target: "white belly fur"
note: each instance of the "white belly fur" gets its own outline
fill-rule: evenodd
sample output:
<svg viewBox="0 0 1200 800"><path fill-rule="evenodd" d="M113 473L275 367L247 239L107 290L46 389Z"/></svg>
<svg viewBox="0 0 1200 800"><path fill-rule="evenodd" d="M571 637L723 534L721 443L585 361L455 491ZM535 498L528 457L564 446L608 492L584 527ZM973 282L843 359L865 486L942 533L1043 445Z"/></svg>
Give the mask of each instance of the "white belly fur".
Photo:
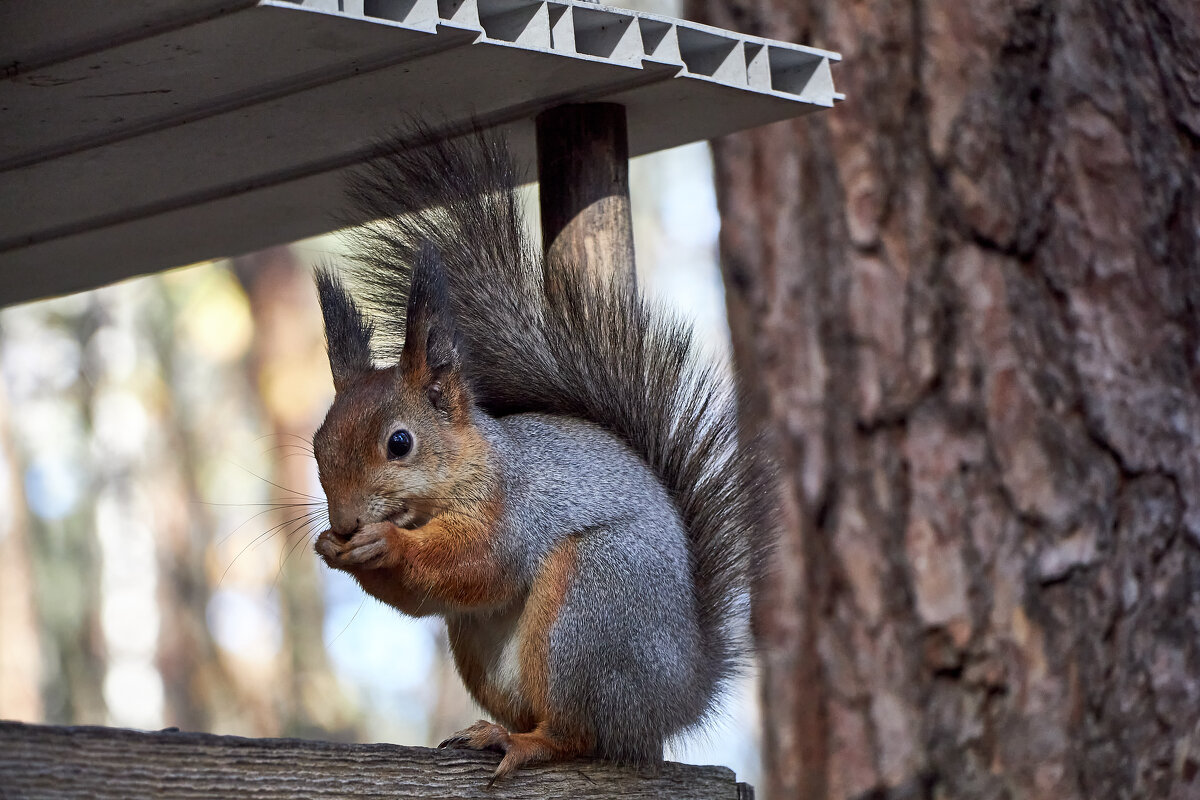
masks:
<svg viewBox="0 0 1200 800"><path fill-rule="evenodd" d="M513 625L507 632L506 636L498 642L496 658L490 671L493 682L497 689L506 695L514 698L523 697L523 692L520 657L520 639L517 626Z"/></svg>
<svg viewBox="0 0 1200 800"><path fill-rule="evenodd" d="M461 634L472 639L472 647L484 668L486 684L494 693L506 699L511 707L528 709L530 705L525 690L522 673L520 623L523 608L518 607L510 612L475 618L472 622L463 628Z"/></svg>

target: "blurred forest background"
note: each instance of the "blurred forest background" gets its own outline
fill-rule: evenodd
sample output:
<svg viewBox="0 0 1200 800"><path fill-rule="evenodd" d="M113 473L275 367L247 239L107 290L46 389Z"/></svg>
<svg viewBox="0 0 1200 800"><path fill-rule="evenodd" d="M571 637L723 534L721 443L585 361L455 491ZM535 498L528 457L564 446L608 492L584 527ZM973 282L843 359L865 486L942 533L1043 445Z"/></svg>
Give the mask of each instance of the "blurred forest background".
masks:
<svg viewBox="0 0 1200 800"><path fill-rule="evenodd" d="M365 596L351 578L323 567L310 548L316 531L306 515L321 498L309 442L333 395L312 279L313 265L337 258L342 242L336 234L243 257L179 269L84 293L0 310L0 718L42 722L184 729L251 736L294 736L431 745L482 716L455 675L440 619L411 620ZM640 278L646 291L695 320L708 350L727 363L728 337L716 253L717 215L708 145L699 144L638 159L630 166ZM677 759L729 765L747 780L757 775L756 694L749 683L734 700L730 721L672 756ZM528 192L531 226L536 226L536 195Z"/></svg>

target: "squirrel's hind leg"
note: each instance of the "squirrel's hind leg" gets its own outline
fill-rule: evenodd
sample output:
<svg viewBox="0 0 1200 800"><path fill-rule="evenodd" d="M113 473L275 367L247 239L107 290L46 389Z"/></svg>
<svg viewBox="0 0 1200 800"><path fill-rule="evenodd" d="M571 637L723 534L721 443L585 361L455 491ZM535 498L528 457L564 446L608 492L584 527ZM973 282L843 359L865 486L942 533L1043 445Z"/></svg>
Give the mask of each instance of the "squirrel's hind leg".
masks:
<svg viewBox="0 0 1200 800"><path fill-rule="evenodd" d="M490 784L523 766L568 759L583 755L587 749L578 739L554 735L545 723L540 724L531 731L523 733L510 733L501 725L481 720L468 728L453 735L440 744L438 748L455 747L479 750L494 750L505 753L490 782Z"/></svg>

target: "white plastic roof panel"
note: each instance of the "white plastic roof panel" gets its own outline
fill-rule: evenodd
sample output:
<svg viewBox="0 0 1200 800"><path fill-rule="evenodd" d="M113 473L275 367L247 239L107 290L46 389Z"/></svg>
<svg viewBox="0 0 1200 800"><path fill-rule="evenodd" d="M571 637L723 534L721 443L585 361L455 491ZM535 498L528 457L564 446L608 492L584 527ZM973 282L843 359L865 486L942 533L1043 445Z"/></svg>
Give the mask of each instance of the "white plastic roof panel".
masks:
<svg viewBox="0 0 1200 800"><path fill-rule="evenodd" d="M243 252L324 232L345 223L341 187L346 171L370 156L382 135L417 118L438 121L451 134L477 122L506 128L517 152L532 165L535 114L563 102L608 101L626 105L632 156L828 108L838 100L829 66L837 54L647 14L568 0L331 0L236 2L191 0L61 0L55 3L0 4L0 61L7 77L0 83L0 304L102 285L130 275Z"/></svg>

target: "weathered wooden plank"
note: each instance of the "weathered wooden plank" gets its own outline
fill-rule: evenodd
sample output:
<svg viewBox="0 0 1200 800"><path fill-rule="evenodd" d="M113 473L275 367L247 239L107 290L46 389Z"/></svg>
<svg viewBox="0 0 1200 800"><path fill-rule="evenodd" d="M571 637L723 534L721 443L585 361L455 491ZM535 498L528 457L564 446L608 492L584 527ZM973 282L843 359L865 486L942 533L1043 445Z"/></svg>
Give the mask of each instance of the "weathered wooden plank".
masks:
<svg viewBox="0 0 1200 800"><path fill-rule="evenodd" d="M500 756L492 754L379 744L348 744L292 739L258 739L167 731L154 733L99 727L56 727L0 721L0 798L199 798L232 797L268 800L275 798L488 798L492 800L540 798L677 798L681 800L732 800L746 796L729 769L666 763L654 768L623 767L592 760L524 769L489 788L487 784Z"/></svg>

